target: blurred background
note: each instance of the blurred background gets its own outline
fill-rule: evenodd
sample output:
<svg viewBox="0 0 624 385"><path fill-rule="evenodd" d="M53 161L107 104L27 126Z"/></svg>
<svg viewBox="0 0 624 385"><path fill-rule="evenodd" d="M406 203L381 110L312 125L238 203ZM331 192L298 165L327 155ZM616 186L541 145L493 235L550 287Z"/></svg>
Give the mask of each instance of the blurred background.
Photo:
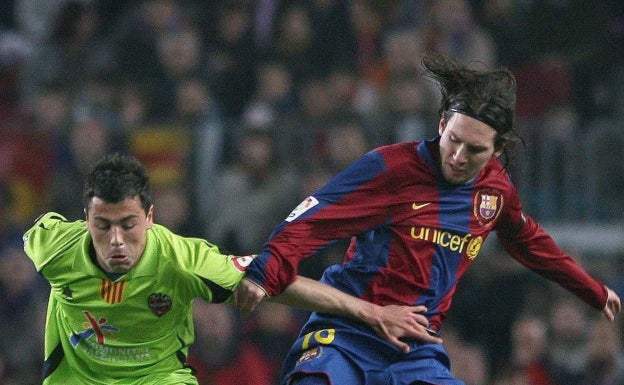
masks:
<svg viewBox="0 0 624 385"><path fill-rule="evenodd" d="M573 254L582 265L624 297L624 40L624 3L620 0L283 0L184 1L180 0L1 0L0 5L0 384L37 384L41 364L47 288L21 250L21 234L40 213L53 209L72 219L82 219L81 194L85 173L105 152L131 152L147 165L155 190L155 220L181 234L203 237L236 255L257 252L272 229L305 197L352 161L375 146L401 141L418 140L436 135L439 94L418 75L423 52L438 52L475 67L505 66L516 74L518 82L517 128L526 141L526 149L519 149L510 170L528 213L538 219L564 249ZM461 285L443 331L455 375L470 385L624 385L623 322L609 324L594 310L520 266L495 244L487 244ZM197 302L197 342L190 355L202 385L275 385L280 363L307 314L278 305L266 304L242 321L231 307ZM301 273L317 279L324 267L340 261L344 243L339 243L302 264Z"/></svg>

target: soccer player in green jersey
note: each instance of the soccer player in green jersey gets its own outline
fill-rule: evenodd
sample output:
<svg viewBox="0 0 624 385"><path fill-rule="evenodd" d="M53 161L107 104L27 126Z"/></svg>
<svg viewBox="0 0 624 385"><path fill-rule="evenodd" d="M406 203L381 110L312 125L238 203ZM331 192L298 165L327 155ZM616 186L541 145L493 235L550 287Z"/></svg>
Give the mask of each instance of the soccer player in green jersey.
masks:
<svg viewBox="0 0 624 385"><path fill-rule="evenodd" d="M202 239L182 237L153 222L154 209L148 177L143 166L133 157L115 154L106 157L94 166L87 178L83 198L86 220L69 222L61 215L53 212L42 215L24 235L24 250L39 272L51 285L45 335L45 359L42 376L44 385L121 384L198 384L186 362L187 350L194 340L192 313L192 300L199 297L209 302L228 302L253 256L234 256L222 254L218 247ZM333 313L358 319L372 327L384 338L400 347L405 344L398 338L413 337L439 342L437 338L421 333L428 321L420 314L427 309L421 307L378 306L352 297L313 280L300 277L276 300L307 310Z"/></svg>

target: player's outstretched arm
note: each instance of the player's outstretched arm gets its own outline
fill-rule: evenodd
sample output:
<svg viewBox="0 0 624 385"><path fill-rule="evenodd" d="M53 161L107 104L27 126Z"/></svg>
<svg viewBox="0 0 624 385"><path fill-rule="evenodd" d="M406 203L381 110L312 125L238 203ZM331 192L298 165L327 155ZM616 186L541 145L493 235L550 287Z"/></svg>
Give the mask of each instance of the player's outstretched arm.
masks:
<svg viewBox="0 0 624 385"><path fill-rule="evenodd" d="M621 310L621 302L619 297L614 291L607 287L608 296L606 304L604 310L603 308L603 313L609 321L614 321L615 317Z"/></svg>
<svg viewBox="0 0 624 385"><path fill-rule="evenodd" d="M333 314L353 319L368 324L377 334L403 351L409 353L409 345L400 339L406 338L415 339L429 343L443 343L440 338L430 334L427 330L429 323L427 319L423 314L427 309L423 306L404 306L396 305L380 306L355 297L315 280L299 276L281 295L274 297L275 301L304 310Z"/></svg>

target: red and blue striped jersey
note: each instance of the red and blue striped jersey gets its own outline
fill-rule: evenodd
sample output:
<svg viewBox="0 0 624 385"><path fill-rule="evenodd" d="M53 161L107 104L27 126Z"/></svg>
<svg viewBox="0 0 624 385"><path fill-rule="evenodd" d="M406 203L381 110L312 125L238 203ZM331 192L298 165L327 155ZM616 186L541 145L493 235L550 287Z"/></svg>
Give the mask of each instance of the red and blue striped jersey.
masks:
<svg viewBox="0 0 624 385"><path fill-rule="evenodd" d="M305 200L281 223L275 228L263 250L247 270L247 277L259 284L271 295L278 294L295 279L299 262L339 239L352 239L342 264L327 267L322 279L325 283L358 297L379 304L426 305L432 328L438 329L450 306L458 281L476 258L490 232L495 231L506 250L522 264L565 287L594 307L602 309L607 301L606 289L558 247L549 235L530 217L524 213L516 190L502 164L495 158L491 159L473 181L459 185L446 183L439 168L439 137L428 141L393 144L375 149L338 174L327 184Z"/></svg>

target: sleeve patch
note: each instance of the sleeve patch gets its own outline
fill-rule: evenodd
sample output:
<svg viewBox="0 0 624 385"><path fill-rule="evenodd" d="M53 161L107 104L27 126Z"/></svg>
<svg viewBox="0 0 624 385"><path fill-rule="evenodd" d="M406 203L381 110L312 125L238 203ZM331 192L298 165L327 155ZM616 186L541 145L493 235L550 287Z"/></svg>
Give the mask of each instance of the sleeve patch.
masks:
<svg viewBox="0 0 624 385"><path fill-rule="evenodd" d="M245 272L247 268L252 261L254 257L250 255L246 256L232 257L230 260L236 269L242 272Z"/></svg>
<svg viewBox="0 0 624 385"><path fill-rule="evenodd" d="M319 204L319 202L314 196L309 196L296 207L288 216L285 220L287 222L291 222L296 219L310 209Z"/></svg>

